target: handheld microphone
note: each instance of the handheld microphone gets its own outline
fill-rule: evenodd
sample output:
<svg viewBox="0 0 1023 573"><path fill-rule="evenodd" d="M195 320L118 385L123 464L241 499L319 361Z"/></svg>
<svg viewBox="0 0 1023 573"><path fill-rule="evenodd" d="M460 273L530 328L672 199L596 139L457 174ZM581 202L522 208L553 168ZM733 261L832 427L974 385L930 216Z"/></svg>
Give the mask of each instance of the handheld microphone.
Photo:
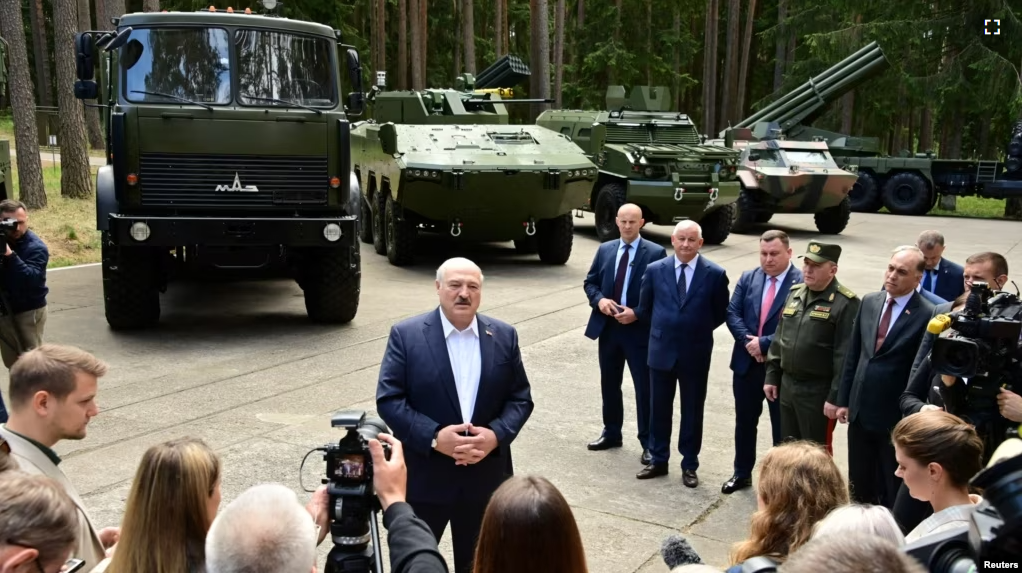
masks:
<svg viewBox="0 0 1023 573"><path fill-rule="evenodd" d="M686 539L679 535L673 534L665 539L662 543L661 550L661 554L662 558L670 570L683 565L694 564L703 564L702 560Z"/></svg>
<svg viewBox="0 0 1023 573"><path fill-rule="evenodd" d="M932 334L937 335L950 327L952 323L951 317L947 314L939 314L930 320L927 326L927 331Z"/></svg>

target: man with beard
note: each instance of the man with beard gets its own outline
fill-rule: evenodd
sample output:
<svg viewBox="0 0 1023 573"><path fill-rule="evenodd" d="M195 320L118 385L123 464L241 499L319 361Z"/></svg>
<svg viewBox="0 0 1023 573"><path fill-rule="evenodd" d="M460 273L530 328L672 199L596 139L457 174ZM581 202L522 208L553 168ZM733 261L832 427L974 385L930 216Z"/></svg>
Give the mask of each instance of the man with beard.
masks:
<svg viewBox="0 0 1023 573"><path fill-rule="evenodd" d="M470 573L478 534L489 497L513 471L510 446L533 411L529 382L521 360L517 331L509 324L478 313L484 278L479 266L464 258L453 258L440 265L435 282L440 302L439 308L393 325L380 369L376 401L379 414L406 448L408 475L407 500L416 515L428 524L439 543L447 524L451 523L456 573Z"/></svg>

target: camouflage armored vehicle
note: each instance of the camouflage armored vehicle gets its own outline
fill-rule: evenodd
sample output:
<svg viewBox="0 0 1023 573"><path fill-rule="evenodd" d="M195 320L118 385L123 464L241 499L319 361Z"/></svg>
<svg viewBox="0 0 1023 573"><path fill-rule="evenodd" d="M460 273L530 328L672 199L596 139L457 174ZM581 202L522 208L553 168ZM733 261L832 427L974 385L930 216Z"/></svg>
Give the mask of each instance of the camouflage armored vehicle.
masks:
<svg viewBox="0 0 1023 573"><path fill-rule="evenodd" d="M702 144L696 126L686 114L667 111L671 99L666 87L635 86L628 101L623 86L610 86L606 98L608 111L564 110L547 110L539 116L535 123L570 137L586 151L601 173L580 208L594 213L596 232L601 241L617 238L619 234L615 221L618 208L627 201L642 207L644 219L649 223L667 226L686 219L699 221L706 244L720 244L730 234L740 187L737 179L738 151L719 145ZM606 140L602 146L596 146L595 136L599 133Z"/></svg>
<svg viewBox="0 0 1023 573"><path fill-rule="evenodd" d="M547 264L565 264L570 257L573 241L572 211L586 199L597 175L596 167L570 138L534 125L509 125L506 104L533 100L505 100L500 97L529 73L519 59L507 55L477 77L463 73L457 89L430 89L419 91L387 91L374 88L368 97L372 119L356 124L352 132L353 167L363 190L363 220L373 223L362 227L362 239L396 266L414 264L418 237L422 233L445 234L457 242L487 242L514 241L519 252L536 253Z"/></svg>
<svg viewBox="0 0 1023 573"><path fill-rule="evenodd" d="M854 166L846 170L839 168L824 142L802 142L779 139L780 131L775 125L759 123L756 130L741 128L726 130L724 140L713 141L741 151L739 177L742 188L737 205L737 214L732 228L733 232L747 232L755 223L765 223L776 213L813 213L816 226L821 233L836 234L843 232L850 218L850 203L848 195L857 178Z"/></svg>
<svg viewBox="0 0 1023 573"><path fill-rule="evenodd" d="M939 159L931 151L915 154L905 151L896 156L881 154L880 139L873 137L857 137L810 127L813 122L834 102L853 89L886 70L889 64L879 45L874 41L737 124L737 128L752 128L759 123L775 122L788 141L824 141L836 162L843 170L855 166L859 177L850 194L851 210L874 213L884 205L891 213L905 215L924 215L935 205L939 195L963 196L974 195L989 198L1018 200L1021 195L1021 183L1013 178L1011 161L951 159Z"/></svg>
<svg viewBox="0 0 1023 573"><path fill-rule="evenodd" d="M112 329L135 328L154 324L160 317L160 295L171 278L194 271L285 268L303 290L308 317L315 322L340 323L351 321L358 310L361 276L357 221L359 209L357 185L351 174L348 112L360 114L363 100L358 53L342 42L340 32L319 24L212 7L198 12L132 13L117 19L115 32L88 32L77 35L77 98L100 101L106 134L108 163L97 174L97 224L102 240L102 268L106 318ZM352 90L346 110L339 70L347 67ZM94 79L94 58L98 64L98 84Z"/></svg>

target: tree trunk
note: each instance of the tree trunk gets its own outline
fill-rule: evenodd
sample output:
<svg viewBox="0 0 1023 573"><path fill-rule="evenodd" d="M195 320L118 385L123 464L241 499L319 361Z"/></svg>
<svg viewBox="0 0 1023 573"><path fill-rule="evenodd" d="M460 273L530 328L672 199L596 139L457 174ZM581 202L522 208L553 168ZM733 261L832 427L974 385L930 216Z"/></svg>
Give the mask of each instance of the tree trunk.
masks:
<svg viewBox="0 0 1023 573"><path fill-rule="evenodd" d="M777 92L781 89L783 82L786 58L786 47L788 39L788 35L785 23L787 15L787 0L778 0L778 23L776 35L775 58L775 62L773 84L773 91Z"/></svg>
<svg viewBox="0 0 1023 573"><path fill-rule="evenodd" d="M681 60L680 47L677 42L681 35L681 20L680 7L676 4L673 8L673 23L672 27L674 40L672 54L672 82L673 110L677 111L681 111L681 105L682 99L680 73L681 75Z"/></svg>
<svg viewBox="0 0 1023 573"><path fill-rule="evenodd" d="M494 14L494 28L495 56L495 60L500 58L503 54L503 28L502 19L503 11L502 6L505 0L496 0Z"/></svg>
<svg viewBox="0 0 1023 573"><path fill-rule="evenodd" d="M615 0L615 8L612 35L615 46L619 45L621 22L622 0ZM606 67L607 81L608 85L613 85L617 84L617 69L615 65L609 65Z"/></svg>
<svg viewBox="0 0 1023 573"><path fill-rule="evenodd" d="M949 151L947 157L951 159L962 159L962 133L964 125L964 122L962 113L957 113L954 117L953 125L951 129L951 136L949 146Z"/></svg>
<svg viewBox="0 0 1023 573"><path fill-rule="evenodd" d="M648 32L646 35L646 53L648 57L644 58L645 62L645 67L646 85L653 85L653 79L651 62L653 53L653 39L654 33L652 12L653 14L652 4L652 0L646 0L646 29Z"/></svg>
<svg viewBox="0 0 1023 573"><path fill-rule="evenodd" d="M841 102L841 125L839 131L844 134L851 134L854 115L855 101L855 90L851 90L842 97Z"/></svg>
<svg viewBox="0 0 1023 573"><path fill-rule="evenodd" d="M727 23L726 38L725 69L722 79L723 83L722 97L720 107L719 127L723 128L727 126L732 118L733 113L735 86L737 82L737 60L739 52L738 39L739 23L741 6L739 0L729 0L729 11Z"/></svg>
<svg viewBox="0 0 1023 573"><path fill-rule="evenodd" d="M376 26L377 42L376 51L378 54L378 71L387 71L386 46L386 0L377 0L378 4Z"/></svg>
<svg viewBox="0 0 1023 573"><path fill-rule="evenodd" d="M735 105L734 108L737 119L745 117L745 102L748 80L748 74L750 55L750 46L754 43L753 32L754 17L757 5L755 0L748 0L747 15L744 34L742 38L742 53L740 57L739 71L736 89Z"/></svg>
<svg viewBox="0 0 1023 573"><path fill-rule="evenodd" d="M43 180L34 108L33 84L29 69L25 34L21 12L21 2L17 0L0 0L0 34L8 42L8 92L13 115L15 146L18 152L16 156L19 184L18 198L30 209L39 209L45 207L47 202ZM7 189L8 197L14 197L14 189Z"/></svg>
<svg viewBox="0 0 1023 573"><path fill-rule="evenodd" d="M160 12L160 0L143 0L143 12Z"/></svg>
<svg viewBox="0 0 1023 573"><path fill-rule="evenodd" d="M976 151L973 158L980 159L987 159L995 156L988 156L991 121L990 118L982 116L979 119L980 126L979 127L977 139Z"/></svg>
<svg viewBox="0 0 1023 573"><path fill-rule="evenodd" d="M564 64L565 11L566 9L565 0L556 0L555 12L554 83L553 96L555 100L555 108L560 109L562 106L562 96Z"/></svg>
<svg viewBox="0 0 1023 573"><path fill-rule="evenodd" d="M111 24L111 20L123 16L126 11L125 4L125 0L103 0L103 5L104 13L99 13L104 17L102 22L97 21L98 29L108 30L113 29L113 25Z"/></svg>
<svg viewBox="0 0 1023 573"><path fill-rule="evenodd" d="M73 88L76 77L76 65L74 39L78 24L77 19L76 0L54 0L53 7L54 31L54 50L57 72L60 125L61 183L61 195L70 198L89 198L92 194L91 177L85 123L82 103L75 98Z"/></svg>
<svg viewBox="0 0 1023 573"><path fill-rule="evenodd" d="M84 111L88 137L91 149L105 149L105 145L102 127L100 122L99 109L92 107L85 107ZM78 31L82 32L92 29L91 7L89 0L77 0L78 18ZM155 0L158 10L158 0Z"/></svg>
<svg viewBox="0 0 1023 573"><path fill-rule="evenodd" d="M375 72L380 69L378 65L379 59L377 29L376 24L378 8L377 0L370 0L369 7L369 44L371 76L375 78Z"/></svg>
<svg viewBox="0 0 1023 573"><path fill-rule="evenodd" d="M49 51L43 6L43 0L30 0L29 11L32 33L34 60L39 93L39 105L43 107L52 107L54 103ZM19 14L18 22L22 21Z"/></svg>
<svg viewBox="0 0 1023 573"><path fill-rule="evenodd" d="M465 63L464 68L466 72L476 74L475 32L474 25L474 11L473 0L463 0L462 12L464 53Z"/></svg>
<svg viewBox="0 0 1023 573"><path fill-rule="evenodd" d="M530 39L530 65L531 69L530 82L530 98L550 98L550 70L548 5L547 0L530 0L530 18L531 22ZM534 122L538 115L546 109L546 104L531 104L531 116L528 123Z"/></svg>
<svg viewBox="0 0 1023 573"><path fill-rule="evenodd" d="M413 90L420 90L424 89L424 83L421 65L422 59L419 54L422 43L421 38L422 32L419 11L420 2L424 2L427 0L408 0L409 4L411 38L410 39L411 48L410 52L411 56L411 86Z"/></svg>
<svg viewBox="0 0 1023 573"><path fill-rule="evenodd" d="M461 6L462 0L452 0L452 20L454 28L458 33L454 35L453 41L454 45L453 68L453 77L457 77L464 71L468 71L463 64L463 39L462 34L463 30L461 16L462 11Z"/></svg>
<svg viewBox="0 0 1023 573"><path fill-rule="evenodd" d="M920 125L919 145L918 149L924 153L933 149L933 129L932 114L930 106L925 106L921 112Z"/></svg>
<svg viewBox="0 0 1023 573"><path fill-rule="evenodd" d="M407 89L409 84L408 31L408 6L406 0L398 0L398 14L399 18L398 41L398 45L397 80L395 84L396 89L401 90Z"/></svg>
<svg viewBox="0 0 1023 573"><path fill-rule="evenodd" d="M421 76L423 80L423 88L425 88L429 82L427 67L428 39L428 0L419 0L419 4L420 12L419 16L421 29L420 38L420 56Z"/></svg>
<svg viewBox="0 0 1023 573"><path fill-rule="evenodd" d="M704 109L704 118L703 125L704 133L709 135L716 132L715 125L715 115L717 99L717 70L718 66L717 53L718 11L718 0L707 0L706 22L704 71L703 75L705 90L703 101Z"/></svg>

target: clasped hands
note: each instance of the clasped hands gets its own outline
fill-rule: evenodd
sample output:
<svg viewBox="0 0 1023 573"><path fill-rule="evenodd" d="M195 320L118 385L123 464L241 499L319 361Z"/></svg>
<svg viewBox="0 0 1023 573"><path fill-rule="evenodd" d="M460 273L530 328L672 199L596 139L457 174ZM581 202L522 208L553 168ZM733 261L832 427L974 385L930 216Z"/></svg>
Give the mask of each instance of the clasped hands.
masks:
<svg viewBox="0 0 1023 573"><path fill-rule="evenodd" d="M757 362L762 363L764 362L764 357L760 348L759 337L752 335L746 335L747 341L744 347L747 351Z"/></svg>
<svg viewBox="0 0 1023 573"><path fill-rule="evenodd" d="M498 447L498 441L495 433L490 429L469 424L460 424L444 427L438 432L436 450L454 459L457 465L466 466L478 463Z"/></svg>
<svg viewBox="0 0 1023 573"><path fill-rule="evenodd" d="M598 308L600 312L615 319L622 324L629 324L636 321L637 318L632 308L618 305L612 299L606 298L602 298L598 303ZM623 309L619 312L619 308Z"/></svg>

